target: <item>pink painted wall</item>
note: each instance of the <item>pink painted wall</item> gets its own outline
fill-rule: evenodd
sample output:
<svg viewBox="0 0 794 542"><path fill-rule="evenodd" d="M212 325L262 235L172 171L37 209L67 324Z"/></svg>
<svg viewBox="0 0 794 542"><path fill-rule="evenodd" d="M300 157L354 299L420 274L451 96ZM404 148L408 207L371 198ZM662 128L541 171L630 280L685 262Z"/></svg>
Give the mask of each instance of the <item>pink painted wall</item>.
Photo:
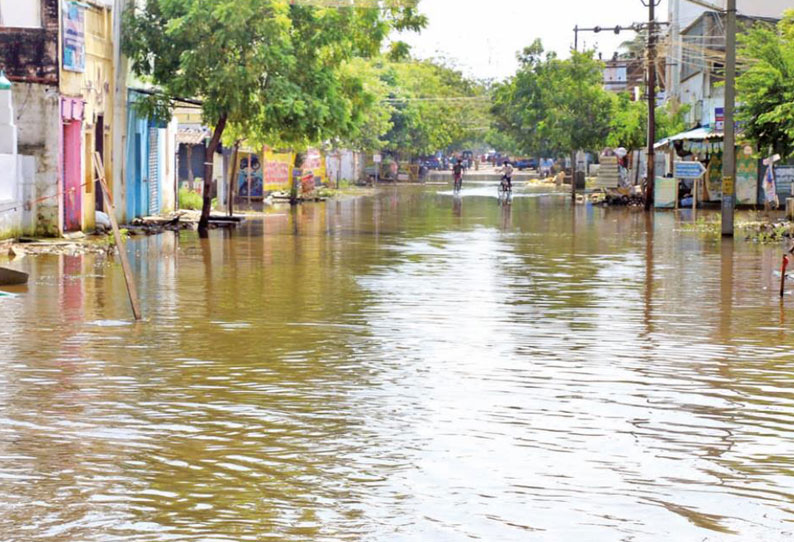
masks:
<svg viewBox="0 0 794 542"><path fill-rule="evenodd" d="M63 138L64 152L63 156L64 162L63 170L64 178L64 231L80 231L82 227L82 207L81 158L82 122L73 120L64 124L63 130L64 134Z"/></svg>
<svg viewBox="0 0 794 542"><path fill-rule="evenodd" d="M83 101L79 99L63 97L61 101L61 114L63 125L62 154L63 220L63 231L68 232L82 230L82 192L82 135Z"/></svg>

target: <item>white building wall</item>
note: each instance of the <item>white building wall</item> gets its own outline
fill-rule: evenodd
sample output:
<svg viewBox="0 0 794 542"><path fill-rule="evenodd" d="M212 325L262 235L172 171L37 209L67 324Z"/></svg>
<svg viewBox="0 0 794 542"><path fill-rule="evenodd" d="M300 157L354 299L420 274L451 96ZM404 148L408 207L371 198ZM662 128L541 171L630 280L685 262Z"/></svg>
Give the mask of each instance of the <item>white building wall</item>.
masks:
<svg viewBox="0 0 794 542"><path fill-rule="evenodd" d="M689 121L691 125L715 125L715 109L724 105L724 90L711 84L708 73L700 72L682 81L681 68L683 63L680 33L695 22L699 17L710 10L685 0L668 0L668 20L670 24L670 43L667 53L667 78L669 83L668 97L678 99L681 103L690 105ZM794 0L737 0L737 9L741 15L760 17L781 18L786 9L794 9ZM710 2L722 9L726 8L728 0L714 0Z"/></svg>
<svg viewBox="0 0 794 542"><path fill-rule="evenodd" d="M737 0L737 10L740 15L760 17L780 18L786 9L794 9L794 0ZM702 14L710 10L685 0L670 0L668 8L671 15L675 10L675 3L679 3L680 18L679 21L683 28L690 24ZM723 10L727 9L727 0L707 0L712 4Z"/></svg>
<svg viewBox="0 0 794 542"><path fill-rule="evenodd" d="M363 174L363 165L364 161L360 153L348 150L344 150L337 152L329 152L326 156L326 168L329 185L335 187L338 174L340 180L354 182L360 179Z"/></svg>
<svg viewBox="0 0 794 542"><path fill-rule="evenodd" d="M0 0L0 26L8 27L27 28L39 28L42 26L41 15L41 3L35 0Z"/></svg>
<svg viewBox="0 0 794 542"><path fill-rule="evenodd" d="M59 178L61 119L59 96L56 88L30 83L15 83L12 88L18 134L19 154L35 157L35 171L33 177L23 181L23 194L25 202L32 202L30 206L26 206L23 227L25 235L58 235L60 231L60 212L58 192Z"/></svg>

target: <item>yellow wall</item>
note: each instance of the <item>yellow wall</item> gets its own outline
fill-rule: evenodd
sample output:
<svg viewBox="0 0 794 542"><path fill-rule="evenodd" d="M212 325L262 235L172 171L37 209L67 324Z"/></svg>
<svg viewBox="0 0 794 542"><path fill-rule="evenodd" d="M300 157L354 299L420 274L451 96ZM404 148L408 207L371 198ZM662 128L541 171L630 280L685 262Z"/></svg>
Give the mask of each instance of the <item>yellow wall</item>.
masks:
<svg viewBox="0 0 794 542"><path fill-rule="evenodd" d="M113 142L112 131L114 69L113 65L112 14L110 9L93 5L85 10L86 70L82 75L81 94L85 102L84 125L85 143L88 147L85 154L89 159L84 161L84 177L85 181L83 205L83 221L84 229L93 229L95 225L95 190L93 181L95 177L91 157L95 151L97 118L103 115L104 123L103 143L104 149L104 167L109 188L113 186L112 171Z"/></svg>
<svg viewBox="0 0 794 542"><path fill-rule="evenodd" d="M83 192L83 230L92 230L95 226L95 208L94 175L92 157L95 150L97 116L104 116L104 155L106 175L109 187L113 186L112 172L113 140L113 89L114 81L112 27L112 13L110 8L95 4L88 0L88 7L84 9L86 58L85 73L72 72L62 69L63 61L60 57L60 91L64 97L80 98L84 101L82 165L84 183ZM60 43L64 42L62 24L60 30ZM63 48L59 45L60 56Z"/></svg>

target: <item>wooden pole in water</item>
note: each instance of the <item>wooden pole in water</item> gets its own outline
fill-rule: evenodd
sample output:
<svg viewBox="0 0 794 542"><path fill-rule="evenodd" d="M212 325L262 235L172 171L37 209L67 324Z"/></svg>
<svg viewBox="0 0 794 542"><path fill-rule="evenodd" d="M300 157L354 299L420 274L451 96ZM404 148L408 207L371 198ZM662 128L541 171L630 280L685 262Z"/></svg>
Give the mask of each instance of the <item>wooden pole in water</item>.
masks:
<svg viewBox="0 0 794 542"><path fill-rule="evenodd" d="M787 268L789 264L789 259L788 255L784 255L782 264L781 273L781 279L780 294L781 300L785 295L785 285Z"/></svg>
<svg viewBox="0 0 794 542"><path fill-rule="evenodd" d="M117 248L119 253L130 302L135 320L142 320L137 290L132 275L129 263L121 235L116 218L115 209L105 176L105 172L101 154L96 151L93 155L93 165L102 189L105 203L111 223Z"/></svg>

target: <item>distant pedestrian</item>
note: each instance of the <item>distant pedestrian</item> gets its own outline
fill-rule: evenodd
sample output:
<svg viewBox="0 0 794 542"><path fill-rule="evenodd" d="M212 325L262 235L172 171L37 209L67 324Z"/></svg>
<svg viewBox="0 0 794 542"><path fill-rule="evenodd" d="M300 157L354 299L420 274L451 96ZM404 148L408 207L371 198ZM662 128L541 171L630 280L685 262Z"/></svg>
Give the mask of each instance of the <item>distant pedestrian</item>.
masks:
<svg viewBox="0 0 794 542"><path fill-rule="evenodd" d="M502 180L506 181L509 188L512 189L512 185L513 167L509 161L505 161L502 170L501 169L502 175Z"/></svg>
<svg viewBox="0 0 794 542"><path fill-rule="evenodd" d="M454 190L459 191L462 186L462 179L464 171L464 167L461 159L456 162L453 168Z"/></svg>

